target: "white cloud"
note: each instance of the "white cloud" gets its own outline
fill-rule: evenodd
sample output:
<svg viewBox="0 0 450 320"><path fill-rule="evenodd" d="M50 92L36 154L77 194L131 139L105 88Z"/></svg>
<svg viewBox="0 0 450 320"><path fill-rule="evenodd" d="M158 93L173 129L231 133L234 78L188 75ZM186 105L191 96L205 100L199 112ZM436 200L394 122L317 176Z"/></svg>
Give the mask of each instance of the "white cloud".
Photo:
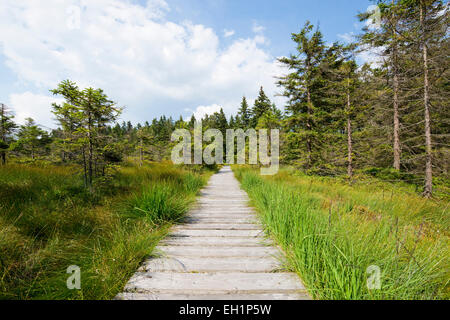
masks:
<svg viewBox="0 0 450 320"><path fill-rule="evenodd" d="M193 114L197 120L198 120L202 119L205 115L211 115L215 113L215 112L219 112L221 108L222 107L216 104L212 104L214 105L206 106L198 106L194 112L193 113Z"/></svg>
<svg viewBox="0 0 450 320"><path fill-rule="evenodd" d="M361 64L367 63L373 67L378 67L383 63L381 54L384 48L372 48L368 46L363 46L360 48L365 50L357 53L356 58L357 56L357 62ZM343 42L349 43L353 42L357 40L357 36L354 31L336 35L341 39L345 41ZM362 28L369 25L376 26L370 21L363 22L354 22L353 26L357 33L360 33ZM371 6L366 10L373 10L376 6Z"/></svg>
<svg viewBox="0 0 450 320"><path fill-rule="evenodd" d="M361 63L367 63L373 67L379 67L383 64L383 59L382 52L386 49L382 47L378 48L373 48L366 46L363 51L362 51L357 54L357 58L359 59Z"/></svg>
<svg viewBox="0 0 450 320"><path fill-rule="evenodd" d="M346 43L350 43L355 40L355 36L354 32L347 32L349 33L340 34L336 35L341 39L344 40Z"/></svg>
<svg viewBox="0 0 450 320"><path fill-rule="evenodd" d="M227 37L225 38L233 36L235 33L235 31L233 30L224 29L224 37Z"/></svg>
<svg viewBox="0 0 450 320"><path fill-rule="evenodd" d="M363 64L366 63L370 64L374 67L379 66L382 62L380 55L381 49L371 48L367 46L366 46L364 50L365 51L358 52L356 55L358 62ZM354 33L355 32L347 32L349 33L341 34L336 35L346 43L350 43L355 41L356 37Z"/></svg>
<svg viewBox="0 0 450 320"><path fill-rule="evenodd" d="M365 21L365 25L367 26L369 30L376 30L380 28L381 28L381 14L380 7L377 5L370 5L365 12L370 13L370 17Z"/></svg>
<svg viewBox="0 0 450 320"><path fill-rule="evenodd" d="M255 33L259 33L257 34L264 32L265 29L266 28L260 25L255 21L253 23L252 31Z"/></svg>
<svg viewBox="0 0 450 320"><path fill-rule="evenodd" d="M256 96L260 85L264 86L269 97L276 92L275 78L281 72L276 59L259 46L269 42L261 33L264 28L255 24L253 30L258 33L252 38L235 40L227 48L220 45L219 38L213 29L192 22L176 23L167 20L164 14L169 8L164 0L150 0L143 7L130 0L66 0L27 1L23 0L2 0L0 6L0 49L6 64L28 88L35 87L38 93L55 87L59 81L69 78L83 87L87 86L100 87L113 99L126 107L124 118L134 121L142 121L161 114L176 115L182 110L199 106L222 105L227 113L237 111L241 95ZM74 6L79 8L79 18L75 13Z"/></svg>
<svg viewBox="0 0 450 320"><path fill-rule="evenodd" d="M54 121L50 120L54 117L51 112L51 107L52 103L60 103L63 101L55 97L37 94L30 92L26 92L19 94L11 94L9 97L9 101L8 105L14 110L15 114L15 121L20 124L25 124L25 119L30 117L34 119L39 125L46 127L54 127Z"/></svg>

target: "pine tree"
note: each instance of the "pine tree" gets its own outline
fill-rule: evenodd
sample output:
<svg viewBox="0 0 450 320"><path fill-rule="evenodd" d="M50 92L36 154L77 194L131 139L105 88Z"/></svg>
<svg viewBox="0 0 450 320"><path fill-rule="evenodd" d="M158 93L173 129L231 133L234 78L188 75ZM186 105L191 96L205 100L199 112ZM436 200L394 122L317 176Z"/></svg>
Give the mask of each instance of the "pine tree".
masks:
<svg viewBox="0 0 450 320"><path fill-rule="evenodd" d="M195 125L196 119L194 115L192 115L189 122L189 128L192 129L193 129Z"/></svg>
<svg viewBox="0 0 450 320"><path fill-rule="evenodd" d="M254 127L258 124L259 118L263 116L266 112L270 111L272 107L272 104L270 100L265 93L263 89L263 87L260 87L259 95L255 101L254 106L252 109L251 114L252 114L252 118L251 122Z"/></svg>
<svg viewBox="0 0 450 320"><path fill-rule="evenodd" d="M404 7L401 1L388 0L390 1L380 1L378 5L380 9L382 22L380 28L375 28L365 27L365 33L361 38L363 44L382 51L380 53L386 62L389 72L391 82L388 94L389 100L383 105L392 104L393 142L393 166L396 170L400 170L401 160L401 152L400 131L401 125L400 121L401 97L401 88L402 76L406 73L401 68L401 51L405 49L404 26L403 27L404 15ZM370 19L370 13L360 14L361 21L368 21Z"/></svg>
<svg viewBox="0 0 450 320"><path fill-rule="evenodd" d="M273 111L273 109L270 109L266 112L259 118L257 126L254 128L259 129L269 129L267 130L276 129L281 129L281 122L279 118Z"/></svg>
<svg viewBox="0 0 450 320"><path fill-rule="evenodd" d="M228 123L227 119L223 110L223 108L221 108L218 115L217 122L218 127L216 128L219 129L222 133L224 137L226 135L226 131L228 128Z"/></svg>
<svg viewBox="0 0 450 320"><path fill-rule="evenodd" d="M444 140L449 130L438 125L441 121L432 121L433 117L444 120L449 113L445 111L448 99L448 91L444 88L448 78L448 38L446 33L448 22L448 6L444 5L442 1L430 0L390 0L379 2L383 22L380 29L366 31L362 38L364 44L368 44L381 49L381 54L385 63L380 68L380 75L385 79L384 94L375 95L371 103L375 108L374 115L394 117L391 125L394 160L394 167L398 169L400 150L402 168L416 174L425 167L425 177L424 196L429 198L432 194L433 170L445 172L448 167L447 161L439 161L446 153ZM388 131L384 135L380 135L377 139L381 140L391 139ZM381 84L383 79L374 78L372 82ZM387 125L380 121L380 129ZM392 109L386 110L386 105L391 105ZM441 157L434 157L438 153Z"/></svg>
<svg viewBox="0 0 450 320"><path fill-rule="evenodd" d="M282 111L279 109L277 107L275 103L272 103L272 107L271 109L272 113L276 116L278 120L282 120L283 116Z"/></svg>
<svg viewBox="0 0 450 320"><path fill-rule="evenodd" d="M180 114L180 116L179 120L175 122L175 127L176 129L180 129L187 128L187 123L184 121L182 116Z"/></svg>
<svg viewBox="0 0 450 320"><path fill-rule="evenodd" d="M17 126L13 121L14 117L8 107L4 104L0 102L0 160L2 165L6 165L6 153L9 146L12 141L12 136Z"/></svg>
<svg viewBox="0 0 450 320"><path fill-rule="evenodd" d="M242 127L243 125L243 129L249 128L251 123L251 118L250 109L248 105L246 97L244 96L242 99L241 105L239 110L238 112L237 119L239 119L240 120L236 120Z"/></svg>
<svg viewBox="0 0 450 320"><path fill-rule="evenodd" d="M219 112L216 112L210 116L205 116L205 118L203 122L203 126L206 130L206 128L217 129L221 131L221 132L224 136L226 135L226 131L228 128L228 122L222 107Z"/></svg>
<svg viewBox="0 0 450 320"><path fill-rule="evenodd" d="M144 160L144 156L146 152L146 146L152 143L153 138L154 140L153 130L149 127L141 127L137 132L138 143L137 147L139 154L139 165L142 166Z"/></svg>
<svg viewBox="0 0 450 320"><path fill-rule="evenodd" d="M236 128L236 124L235 119L233 116L234 115L231 115L228 123L228 128L234 129Z"/></svg>
<svg viewBox="0 0 450 320"><path fill-rule="evenodd" d="M32 118L27 118L25 125L20 126L18 133L18 137L17 141L13 143L12 148L15 151L31 156L32 160L35 160L37 155L43 154L47 152L51 140L47 132L39 127Z"/></svg>
<svg viewBox="0 0 450 320"><path fill-rule="evenodd" d="M433 158L432 125L432 101L436 99L435 93L440 79L436 75L436 71L440 69L439 63L445 64L448 60L448 52L441 56L440 48L448 45L447 28L442 26L448 25L448 6L444 6L443 1L431 0L404 0L409 7L409 12L415 18L412 26L418 36L411 39L412 43L418 45L422 53L422 58L421 65L423 69L422 78L424 135L425 139L425 182L423 195L426 197L431 197L433 192Z"/></svg>
<svg viewBox="0 0 450 320"><path fill-rule="evenodd" d="M351 59L342 63L338 71L339 73L339 78L336 84L341 88L337 88L338 97L340 101L340 107L336 110L341 110L340 115L342 116L341 120L345 123L347 153L347 175L350 182L352 181L354 169L354 150L355 150L353 133L354 129L354 119L358 111L359 103L357 93L359 81L357 70L358 67L355 60Z"/></svg>
<svg viewBox="0 0 450 320"><path fill-rule="evenodd" d="M68 133L70 143L76 150L81 152L86 187L92 188L93 180L96 171L100 171L104 174L105 164L105 152L110 141L109 137L106 134L107 125L117 119L121 112L107 96L102 89L87 88L81 91L74 83L67 80L60 83L57 89L51 90L53 94L63 96L66 101L61 105L53 104L53 111L61 125ZM132 128L130 121L125 128L127 134Z"/></svg>
<svg viewBox="0 0 450 320"><path fill-rule="evenodd" d="M300 159L306 155L305 167L310 168L317 159L320 158L320 150L322 147L321 129L323 128L324 112L327 104L323 102L324 97L322 93L323 83L322 71L320 70L325 54L325 46L323 42L323 37L319 29L312 33L314 26L307 22L302 30L296 34L292 34L292 40L297 44L297 54L289 57L281 58L279 61L287 67L292 72L280 78L278 85L284 88L283 95L288 98L286 125L288 126L288 137L291 153L291 158Z"/></svg>

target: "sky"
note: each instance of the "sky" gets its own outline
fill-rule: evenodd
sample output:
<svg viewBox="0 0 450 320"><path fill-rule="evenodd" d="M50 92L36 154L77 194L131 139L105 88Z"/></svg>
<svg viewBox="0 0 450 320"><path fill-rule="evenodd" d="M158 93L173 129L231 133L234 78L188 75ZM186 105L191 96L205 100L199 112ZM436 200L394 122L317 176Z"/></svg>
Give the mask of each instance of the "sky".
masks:
<svg viewBox="0 0 450 320"><path fill-rule="evenodd" d="M61 99L48 92L64 79L75 81L81 88L91 87L104 89L105 93L120 106L125 107L121 120L144 123L162 115L188 118L193 114L198 117L218 111L222 107L228 116L236 112L244 94L251 102L255 99L261 86L280 109L284 107L284 99L276 94L281 90L275 86L275 78L287 72L276 60L295 52L290 33L298 32L307 20L320 27L326 42L348 41L351 36L361 32L362 25L355 16L364 11L373 3L367 0L122 0L1 0L0 8L0 101L12 108L18 123L23 123L25 118L32 117L42 126L48 128L57 127L51 111L51 103L61 103Z"/></svg>

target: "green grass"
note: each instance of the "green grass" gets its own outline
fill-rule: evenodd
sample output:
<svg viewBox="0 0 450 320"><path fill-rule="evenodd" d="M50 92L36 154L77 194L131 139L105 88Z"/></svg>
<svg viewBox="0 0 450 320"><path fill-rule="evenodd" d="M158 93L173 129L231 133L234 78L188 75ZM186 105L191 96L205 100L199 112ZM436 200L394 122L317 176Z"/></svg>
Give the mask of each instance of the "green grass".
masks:
<svg viewBox="0 0 450 320"><path fill-rule="evenodd" d="M448 200L427 200L414 193L414 189L406 184L391 184L365 176L358 177L360 181L350 186L343 179L301 175L292 170L283 170L273 177L261 177L256 170L246 167L234 167L235 174L259 211L270 235L275 238L287 254L290 268L301 276L311 294L317 299L449 299L450 256ZM381 269L381 290L369 290L367 286L367 268L374 265Z"/></svg>
<svg viewBox="0 0 450 320"><path fill-rule="evenodd" d="M140 168L130 165L119 168L102 181L98 182L99 187L92 193L85 190L78 168L63 166L41 166L9 165L0 169L0 299L111 299L120 291L142 261L151 254L154 247L161 238L165 236L171 224L177 221L187 210L199 189L203 186L211 172L199 171L193 172L167 164L151 164ZM81 267L81 290L68 290L66 284L69 275L66 271L71 264Z"/></svg>

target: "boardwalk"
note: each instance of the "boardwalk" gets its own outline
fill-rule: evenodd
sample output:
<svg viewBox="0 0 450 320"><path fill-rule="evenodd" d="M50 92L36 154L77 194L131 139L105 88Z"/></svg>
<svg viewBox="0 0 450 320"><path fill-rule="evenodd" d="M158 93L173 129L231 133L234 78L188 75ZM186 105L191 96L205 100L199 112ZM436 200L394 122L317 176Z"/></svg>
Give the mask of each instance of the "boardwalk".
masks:
<svg viewBox="0 0 450 320"><path fill-rule="evenodd" d="M284 271L282 266L283 254L266 238L257 218L248 204L247 194L239 188L239 184L228 166L212 177L207 187L203 189L197 205L187 216L185 223L174 228L171 233L157 248L157 257L146 261L125 287L125 292L118 295L117 299L174 300L182 299L193 300L241 300L310 299L296 274Z"/></svg>

